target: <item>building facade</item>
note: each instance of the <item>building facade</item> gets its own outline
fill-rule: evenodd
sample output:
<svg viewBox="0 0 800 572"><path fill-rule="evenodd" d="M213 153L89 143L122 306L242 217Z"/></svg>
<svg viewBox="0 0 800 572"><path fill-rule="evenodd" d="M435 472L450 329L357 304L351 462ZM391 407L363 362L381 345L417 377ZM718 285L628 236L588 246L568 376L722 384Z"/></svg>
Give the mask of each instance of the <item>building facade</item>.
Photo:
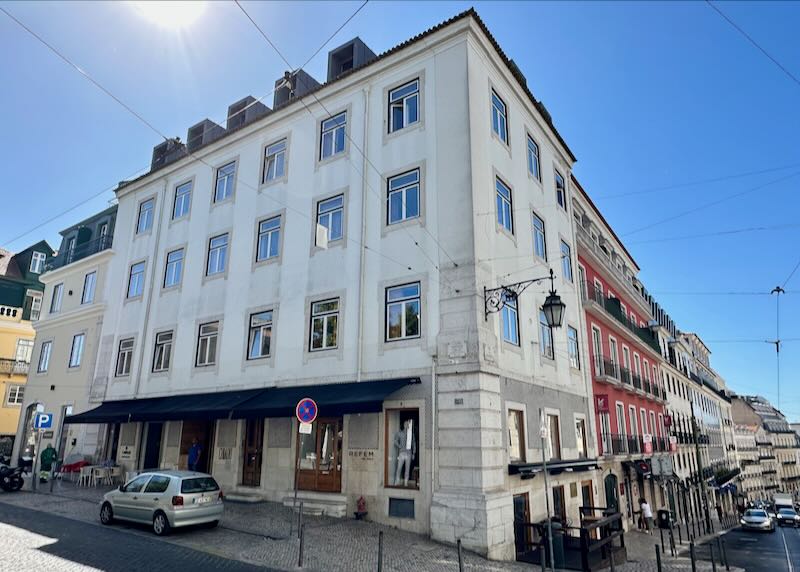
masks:
<svg viewBox="0 0 800 572"><path fill-rule="evenodd" d="M507 58L475 13L471 10L377 57L357 39L330 52L328 82L321 86L302 71L276 83L274 110L247 98L231 106L226 128L205 120L190 129L186 147L172 140L155 147L151 172L119 186L113 250L107 251L102 322L95 322L96 360L86 406L75 400L69 426L99 425L106 438L103 453L129 469L188 466L188 448L197 440L203 450L196 468L213 473L229 494L291 503L295 486L307 509L340 516L352 512L363 497L371 519L467 546L493 559L513 559L525 545L515 535L514 521L535 522L546 518L545 494L555 515L564 523L580 522L579 507L600 505L591 392L570 200L573 156L517 67ZM541 308L548 293L540 280L524 291L519 281L545 278L555 270L554 287L565 305L563 324L553 328ZM299 433L293 407L301 397L315 398L320 414L308 433ZM653 379L649 390L635 392L661 424L660 394ZM64 266L61 273L77 277L89 268Z"/></svg>
<svg viewBox="0 0 800 572"><path fill-rule="evenodd" d="M100 331L107 300L108 264L113 254L112 246L117 206L113 206L62 231L62 240L56 255L48 259L40 279L44 287L43 303L39 320L34 325L36 336L34 359L30 368L22 415L16 430L18 436L15 457L28 455L35 446L36 438L32 423L36 411L45 411L53 414L53 429L42 434L42 446L53 445L62 461L89 455L96 459L100 451L103 427L96 425L64 426L65 417L75 411L89 408L89 391L94 375Z"/></svg>
<svg viewBox="0 0 800 572"><path fill-rule="evenodd" d="M766 498L765 484L759 457L759 449L756 443L756 437L758 430L757 426L736 424L735 429L735 444L741 472L738 478L741 501L750 502Z"/></svg>

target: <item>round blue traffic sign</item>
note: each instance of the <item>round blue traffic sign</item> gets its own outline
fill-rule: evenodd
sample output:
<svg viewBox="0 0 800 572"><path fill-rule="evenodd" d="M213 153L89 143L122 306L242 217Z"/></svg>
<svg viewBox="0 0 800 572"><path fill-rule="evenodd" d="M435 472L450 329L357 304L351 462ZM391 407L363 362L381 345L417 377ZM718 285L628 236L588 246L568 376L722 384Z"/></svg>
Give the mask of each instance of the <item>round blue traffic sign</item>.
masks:
<svg viewBox="0 0 800 572"><path fill-rule="evenodd" d="M318 412L317 405L313 399L309 398L303 398L298 403L296 407L296 418L302 423L313 423L317 416Z"/></svg>

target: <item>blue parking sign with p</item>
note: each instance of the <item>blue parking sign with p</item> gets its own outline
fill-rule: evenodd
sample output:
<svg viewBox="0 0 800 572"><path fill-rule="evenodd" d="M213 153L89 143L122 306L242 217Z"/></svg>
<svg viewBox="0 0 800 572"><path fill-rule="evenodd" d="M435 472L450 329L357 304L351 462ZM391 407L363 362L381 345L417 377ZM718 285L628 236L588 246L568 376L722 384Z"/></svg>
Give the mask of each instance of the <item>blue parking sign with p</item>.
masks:
<svg viewBox="0 0 800 572"><path fill-rule="evenodd" d="M53 418L53 413L38 413L34 420L34 429L48 429L52 428Z"/></svg>

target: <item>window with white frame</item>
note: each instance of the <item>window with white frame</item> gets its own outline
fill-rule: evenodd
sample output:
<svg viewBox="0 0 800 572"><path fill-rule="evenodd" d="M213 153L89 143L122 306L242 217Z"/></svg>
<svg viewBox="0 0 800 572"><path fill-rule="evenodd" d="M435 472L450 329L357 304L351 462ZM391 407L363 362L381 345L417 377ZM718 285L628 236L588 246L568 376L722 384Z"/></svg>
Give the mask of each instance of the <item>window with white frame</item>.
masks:
<svg viewBox="0 0 800 572"><path fill-rule="evenodd" d="M217 169L217 173L216 180L214 198L215 203L221 202L233 196L236 170L236 162L232 161Z"/></svg>
<svg viewBox="0 0 800 572"><path fill-rule="evenodd" d="M276 216L259 222L258 231L258 238L256 256L256 261L258 262L278 257L280 250L281 216Z"/></svg>
<svg viewBox="0 0 800 572"><path fill-rule="evenodd" d="M84 350L85 334L81 333L74 336L72 342L69 360L69 368L76 368L81 365L83 350Z"/></svg>
<svg viewBox="0 0 800 572"><path fill-rule="evenodd" d="M24 385L9 385L6 402L6 406L12 406L21 405L24 400Z"/></svg>
<svg viewBox="0 0 800 572"><path fill-rule="evenodd" d="M41 344L38 364L37 367L37 373L43 373L47 372L51 355L52 349L52 341L46 341Z"/></svg>
<svg viewBox="0 0 800 572"><path fill-rule="evenodd" d="M55 285L52 293L50 309L50 313L57 313L61 311L63 296L63 292L64 284L60 283Z"/></svg>
<svg viewBox="0 0 800 572"><path fill-rule="evenodd" d="M155 337L155 343L153 363L153 372L161 372L169 370L171 362L171 358L174 336L173 331L158 332Z"/></svg>
<svg viewBox="0 0 800 572"><path fill-rule="evenodd" d="M127 338L119 341L117 361L116 363L115 374L116 377L121 377L130 375L133 352L134 342L133 338Z"/></svg>
<svg viewBox="0 0 800 572"><path fill-rule="evenodd" d="M570 326L568 326L567 331L568 351L570 366L577 369L580 369L580 361L579 348L578 333L577 329Z"/></svg>
<svg viewBox="0 0 800 572"><path fill-rule="evenodd" d="M35 274L40 274L44 271L44 267L46 259L46 254L35 250L32 254L30 266L29 271Z"/></svg>
<svg viewBox="0 0 800 572"><path fill-rule="evenodd" d="M524 417L524 412L520 410L509 409L507 413L508 445L509 459L510 463L521 463L526 461L526 447Z"/></svg>
<svg viewBox="0 0 800 572"><path fill-rule="evenodd" d="M567 205L566 184L563 176L557 171L555 171L555 186L556 196L557 202L559 206L566 210L567 209Z"/></svg>
<svg viewBox="0 0 800 572"><path fill-rule="evenodd" d="M33 290L26 290L26 307L30 308L30 312L29 316L31 321L37 321L41 315L43 296L41 292Z"/></svg>
<svg viewBox="0 0 800 572"><path fill-rule="evenodd" d="M151 198L140 203L139 208L136 233L139 234L149 231L152 227L154 215L154 206L155 200Z"/></svg>
<svg viewBox="0 0 800 572"><path fill-rule="evenodd" d="M587 458L588 454L588 445L585 419L581 418L577 418L575 421L576 436L576 440L578 452L578 457L582 459Z"/></svg>
<svg viewBox="0 0 800 572"><path fill-rule="evenodd" d="M492 104L492 129L499 139L508 145L507 120L507 110L505 102L500 98L496 92L493 89L491 94Z"/></svg>
<svg viewBox="0 0 800 572"><path fill-rule="evenodd" d="M208 250L206 276L210 276L226 272L226 268L228 248L229 235L226 233L209 239Z"/></svg>
<svg viewBox="0 0 800 572"><path fill-rule="evenodd" d="M513 220L512 197L511 189L498 177L496 179L496 200L497 220L498 224L509 232L513 234Z"/></svg>
<svg viewBox="0 0 800 572"><path fill-rule="evenodd" d="M320 156L320 161L344 152L345 148L346 126L346 111L323 121L321 125Z"/></svg>
<svg viewBox="0 0 800 572"><path fill-rule="evenodd" d="M635 406L630 405L629 408L629 423L631 432L630 434L635 437L639 434L638 425Z"/></svg>
<svg viewBox="0 0 800 572"><path fill-rule="evenodd" d="M24 339L19 339L17 342L15 356L15 361L19 362L30 363L32 355L34 344L34 340Z"/></svg>
<svg viewBox="0 0 800 572"><path fill-rule="evenodd" d="M571 248L565 241L561 240L560 248L561 252L561 260L563 279L573 283L573 276L571 260Z"/></svg>
<svg viewBox="0 0 800 572"><path fill-rule="evenodd" d="M271 349L271 342L273 323L273 311L269 310L251 314L250 317L248 341L248 352L247 359L251 360L269 357Z"/></svg>
<svg viewBox="0 0 800 572"><path fill-rule="evenodd" d="M388 188L387 203L387 224L393 224L418 217L420 212L420 175L419 168L390 178L387 183Z"/></svg>
<svg viewBox="0 0 800 572"><path fill-rule="evenodd" d="M81 304L88 304L94 301L96 285L96 279L97 277L96 270L85 275L81 300Z"/></svg>
<svg viewBox="0 0 800 572"><path fill-rule="evenodd" d="M188 181L176 187L173 208L172 219L175 220L187 216L190 210L192 187L192 181Z"/></svg>
<svg viewBox="0 0 800 572"><path fill-rule="evenodd" d="M552 329L548 324L544 311L540 310L539 314L540 332L540 352L542 356L552 359L554 358L554 353Z"/></svg>
<svg viewBox="0 0 800 572"><path fill-rule="evenodd" d="M386 289L386 340L391 341L410 338L415 338L420 336L421 301L420 282L391 287Z"/></svg>
<svg viewBox="0 0 800 572"><path fill-rule="evenodd" d="M219 330L219 322L210 322L199 326L198 340L196 358L196 366L201 367L215 365L216 359Z"/></svg>
<svg viewBox="0 0 800 572"><path fill-rule="evenodd" d="M164 288L169 288L177 286L181 283L185 252L183 248L180 248L167 253L165 264L164 283L163 282Z"/></svg>
<svg viewBox="0 0 800 572"><path fill-rule="evenodd" d="M616 403L617 430L619 437L625 439L627 434L625 422L625 416L624 405L621 403Z"/></svg>
<svg viewBox="0 0 800 572"><path fill-rule="evenodd" d="M129 275L127 297L130 298L135 298L141 296L143 293L144 284L145 262L143 261L131 265Z"/></svg>
<svg viewBox="0 0 800 572"><path fill-rule="evenodd" d="M527 161L529 174L539 181L541 181L540 164L540 153L539 146L531 136L527 136Z"/></svg>
<svg viewBox="0 0 800 572"><path fill-rule="evenodd" d="M561 459L561 446L560 429L559 416L556 414L547 414L548 440L549 458L552 460L557 459Z"/></svg>
<svg viewBox="0 0 800 572"><path fill-rule="evenodd" d="M500 295L503 297L503 307L501 311L502 329L502 336L504 341L516 345L520 345L519 334L518 312L517 299L515 295L511 293L504 292Z"/></svg>
<svg viewBox="0 0 800 572"><path fill-rule="evenodd" d="M537 214L532 213L533 245L534 255L544 260L547 260L545 225L544 221Z"/></svg>
<svg viewBox="0 0 800 572"><path fill-rule="evenodd" d="M337 348L338 340L339 298L326 300L312 303L311 312L311 323L309 347L310 351L328 350Z"/></svg>
<svg viewBox="0 0 800 572"><path fill-rule="evenodd" d="M419 80L417 79L394 89L389 92L389 133L392 133L418 122L419 118Z"/></svg>
<svg viewBox="0 0 800 572"><path fill-rule="evenodd" d="M317 205L317 224L327 229L327 238L329 242L343 239L344 194L328 199L319 201Z"/></svg>
<svg viewBox="0 0 800 572"><path fill-rule="evenodd" d="M284 177L286 173L286 163L287 139L284 138L266 147L265 151L262 183L266 183L280 179Z"/></svg>

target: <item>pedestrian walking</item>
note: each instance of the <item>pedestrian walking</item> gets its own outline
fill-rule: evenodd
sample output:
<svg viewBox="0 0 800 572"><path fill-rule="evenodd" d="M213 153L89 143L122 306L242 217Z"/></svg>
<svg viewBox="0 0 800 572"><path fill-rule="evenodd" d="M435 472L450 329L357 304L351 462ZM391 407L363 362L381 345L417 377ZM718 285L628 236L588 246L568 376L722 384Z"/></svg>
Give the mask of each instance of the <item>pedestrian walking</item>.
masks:
<svg viewBox="0 0 800 572"><path fill-rule="evenodd" d="M653 520L653 515L652 510L649 504L645 498L641 498L640 501L641 515L643 522L644 527L644 531L648 534L652 535L652 530L654 525Z"/></svg>

